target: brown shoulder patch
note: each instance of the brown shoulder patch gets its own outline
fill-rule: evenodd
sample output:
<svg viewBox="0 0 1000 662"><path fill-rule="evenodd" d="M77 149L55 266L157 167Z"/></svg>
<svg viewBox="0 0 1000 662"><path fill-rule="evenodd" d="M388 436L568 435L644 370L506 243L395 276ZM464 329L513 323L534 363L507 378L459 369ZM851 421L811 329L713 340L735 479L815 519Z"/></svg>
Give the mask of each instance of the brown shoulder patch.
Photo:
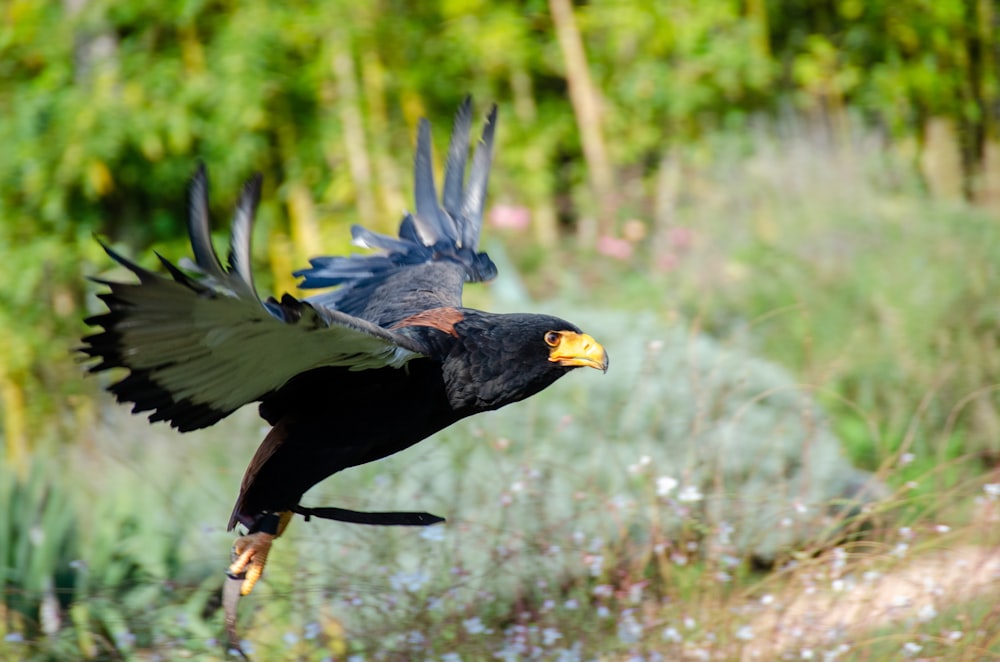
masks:
<svg viewBox="0 0 1000 662"><path fill-rule="evenodd" d="M395 329L411 326L425 326L437 329L455 337L459 336L453 326L464 319L462 312L452 307L442 307L425 310L403 319L390 328Z"/></svg>

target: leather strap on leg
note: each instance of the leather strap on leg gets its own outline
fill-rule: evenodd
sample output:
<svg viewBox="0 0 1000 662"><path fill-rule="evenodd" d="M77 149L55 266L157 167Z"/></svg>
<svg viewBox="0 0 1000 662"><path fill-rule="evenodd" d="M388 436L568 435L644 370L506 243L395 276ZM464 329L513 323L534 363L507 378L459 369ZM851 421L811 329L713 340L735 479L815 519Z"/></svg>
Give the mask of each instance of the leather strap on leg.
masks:
<svg viewBox="0 0 1000 662"><path fill-rule="evenodd" d="M385 526L427 526L443 522L445 518L424 512L363 512L340 508L328 507L311 508L298 505L292 508L292 512L303 515L306 521L313 517L357 524Z"/></svg>

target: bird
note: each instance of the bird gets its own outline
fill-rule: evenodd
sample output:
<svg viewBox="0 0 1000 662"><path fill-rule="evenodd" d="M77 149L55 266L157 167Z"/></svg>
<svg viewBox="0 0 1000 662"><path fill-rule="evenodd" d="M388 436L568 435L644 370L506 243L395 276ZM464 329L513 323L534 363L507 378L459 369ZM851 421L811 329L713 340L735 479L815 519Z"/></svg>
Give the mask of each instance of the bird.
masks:
<svg viewBox="0 0 1000 662"><path fill-rule="evenodd" d="M310 258L308 267L295 272L302 290L321 290L312 296L260 297L254 283L251 260L252 225L261 196L262 176L256 173L242 186L232 218L228 259L223 264L212 242L206 165L200 164L189 183L187 228L193 257L174 263L157 253L162 270L150 271L100 241L108 256L135 276L124 282L95 277L105 309L83 320L96 330L83 337L80 349L91 373L124 368L126 374L106 387L120 403L131 403L133 413L147 412L150 422L164 421L183 433L211 426L252 402L270 428L245 471L227 529L246 529L234 542L228 576L238 583L239 595L248 595L261 577L272 545L296 513L360 523L426 525L444 520L428 513L361 513L339 508L307 508L299 502L308 489L337 472L392 455L467 417L515 403L536 394L579 366L608 371L609 359L604 347L574 324L554 316L532 313L493 313L462 306L463 284L489 281L498 274L494 262L478 246L493 155L498 107L491 106L474 150L470 144L472 100L467 96L456 113L448 148L440 197L434 179L430 122L419 120L414 166L414 212L404 212L396 237L352 226L353 243L369 252Z"/></svg>

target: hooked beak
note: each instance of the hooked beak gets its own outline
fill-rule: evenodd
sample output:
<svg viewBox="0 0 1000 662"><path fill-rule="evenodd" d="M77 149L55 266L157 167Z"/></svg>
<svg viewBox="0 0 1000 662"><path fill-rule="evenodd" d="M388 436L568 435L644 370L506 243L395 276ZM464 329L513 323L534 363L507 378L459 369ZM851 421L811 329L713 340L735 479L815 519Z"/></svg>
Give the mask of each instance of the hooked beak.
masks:
<svg viewBox="0 0 1000 662"><path fill-rule="evenodd" d="M556 343L551 346L548 360L568 367L590 367L606 372L609 364L608 354L602 346L588 334L578 333L570 331L560 331Z"/></svg>

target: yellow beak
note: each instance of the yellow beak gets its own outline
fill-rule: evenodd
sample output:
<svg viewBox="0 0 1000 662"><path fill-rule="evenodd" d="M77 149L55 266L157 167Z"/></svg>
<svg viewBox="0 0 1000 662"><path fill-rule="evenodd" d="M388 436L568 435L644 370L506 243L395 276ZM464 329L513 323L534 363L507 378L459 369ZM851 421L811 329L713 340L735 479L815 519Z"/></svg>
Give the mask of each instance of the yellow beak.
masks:
<svg viewBox="0 0 1000 662"><path fill-rule="evenodd" d="M588 367L599 369L606 373L609 363L608 354L602 346L588 334L577 333L570 331L559 331L557 341L550 347L549 360L563 366Z"/></svg>

